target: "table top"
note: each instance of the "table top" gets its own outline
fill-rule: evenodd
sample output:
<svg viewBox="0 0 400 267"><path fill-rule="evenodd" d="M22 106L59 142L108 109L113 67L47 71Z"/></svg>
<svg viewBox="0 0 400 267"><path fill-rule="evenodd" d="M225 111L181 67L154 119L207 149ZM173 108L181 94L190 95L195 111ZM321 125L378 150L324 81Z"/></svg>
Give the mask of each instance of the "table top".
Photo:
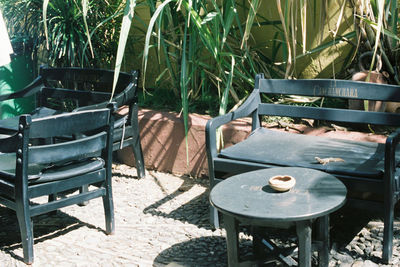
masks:
<svg viewBox="0 0 400 267"><path fill-rule="evenodd" d="M214 186L210 193L210 203L223 213L237 217L248 218L273 222L285 222L306 220L315 218L326 215L340 208L345 202L347 190L344 184L339 180L333 176L324 172L311 169L294 167L279 167L275 168L265 169L239 174L228 178ZM288 191L284 192L278 192L271 188L268 183L269 179L277 175L290 175L296 179L296 183L294 187Z"/></svg>

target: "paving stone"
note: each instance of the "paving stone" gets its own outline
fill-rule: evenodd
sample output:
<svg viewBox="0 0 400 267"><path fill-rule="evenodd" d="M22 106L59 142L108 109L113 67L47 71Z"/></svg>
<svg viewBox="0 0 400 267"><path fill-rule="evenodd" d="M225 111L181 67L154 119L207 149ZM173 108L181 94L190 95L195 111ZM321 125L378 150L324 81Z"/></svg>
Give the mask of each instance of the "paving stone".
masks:
<svg viewBox="0 0 400 267"><path fill-rule="evenodd" d="M351 266L352 267L363 267L364 263L363 261L358 260L354 262Z"/></svg>
<svg viewBox="0 0 400 267"><path fill-rule="evenodd" d="M380 266L378 264L371 261L372 260L367 260L363 263L362 267L376 267Z"/></svg>

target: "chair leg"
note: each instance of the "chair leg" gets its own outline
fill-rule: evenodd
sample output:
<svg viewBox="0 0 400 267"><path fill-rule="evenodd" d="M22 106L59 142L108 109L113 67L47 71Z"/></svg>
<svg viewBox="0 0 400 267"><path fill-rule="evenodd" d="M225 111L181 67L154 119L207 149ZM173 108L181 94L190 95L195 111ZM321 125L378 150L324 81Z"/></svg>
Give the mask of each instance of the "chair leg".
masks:
<svg viewBox="0 0 400 267"><path fill-rule="evenodd" d="M33 252L33 227L31 218L29 212L29 204L22 201L22 203L17 203L16 210L17 217L19 225L22 244L23 250L23 261L27 264L32 264L33 262L34 257Z"/></svg>
<svg viewBox="0 0 400 267"><path fill-rule="evenodd" d="M133 129L133 137L135 141L134 142L132 146L133 151L137 170L138 178L143 178L145 175L145 167L143 154L140 139L140 133L138 117L138 105L139 104L135 103L129 108L133 111L132 112L130 121Z"/></svg>
<svg viewBox="0 0 400 267"><path fill-rule="evenodd" d="M210 224L212 228L216 229L220 228L219 216L219 212L218 211L214 206L210 205L209 204L210 220ZM210 188L210 192L216 184L215 174L213 170L213 165L209 164L209 170ZM211 162L211 160L207 160L210 162Z"/></svg>
<svg viewBox="0 0 400 267"><path fill-rule="evenodd" d="M209 206L210 212L210 223L212 228L216 229L220 228L219 217L218 210L214 207L211 205Z"/></svg>
<svg viewBox="0 0 400 267"><path fill-rule="evenodd" d="M48 202L51 202L57 200L57 194L50 194L48 197ZM58 211L59 210L52 210L54 211L50 211L48 214L52 215L56 215Z"/></svg>
<svg viewBox="0 0 400 267"><path fill-rule="evenodd" d="M387 199L389 200L384 203L384 229L383 244L382 259L385 263L389 263L392 257L393 241L393 232L394 210L394 203L393 199Z"/></svg>
<svg viewBox="0 0 400 267"><path fill-rule="evenodd" d="M144 159L140 141L140 139L139 135L138 135L135 142L132 146L133 152L134 154L137 171L138 178L143 178L145 175L145 170Z"/></svg>
<svg viewBox="0 0 400 267"><path fill-rule="evenodd" d="M81 193L88 192L88 185L84 185L79 189L79 193ZM89 204L89 201L84 201L78 204L80 206L85 206Z"/></svg>
<svg viewBox="0 0 400 267"><path fill-rule="evenodd" d="M105 215L106 231L107 234L113 234L115 230L114 211L113 199L112 194L111 185L106 185L106 193L103 197L102 196Z"/></svg>

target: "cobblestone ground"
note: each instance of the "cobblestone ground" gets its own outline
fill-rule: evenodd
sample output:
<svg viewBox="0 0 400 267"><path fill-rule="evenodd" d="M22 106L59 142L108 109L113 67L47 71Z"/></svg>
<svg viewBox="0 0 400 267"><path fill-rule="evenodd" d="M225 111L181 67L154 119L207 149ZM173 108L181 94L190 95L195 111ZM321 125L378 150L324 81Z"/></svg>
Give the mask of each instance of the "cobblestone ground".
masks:
<svg viewBox="0 0 400 267"><path fill-rule="evenodd" d="M144 179L137 179L136 170L125 165L115 164L113 172L113 186L116 233L108 237L104 232L104 216L101 198L93 200L86 206L72 206L61 209L57 214L37 216L33 220L35 237L34 252L35 258L33 266L186 266L226 266L225 230L211 230L208 223L208 180L177 176L149 171ZM384 266L379 263L383 225L380 220L359 215L352 211L332 214L332 245L330 266ZM0 207L0 266L26 266L21 262L22 250L16 217L13 211ZM272 230L269 237L282 247L293 247L295 240L293 231ZM393 266L400 266L399 240L400 224L397 216L395 231ZM251 236L242 233L240 248L242 258L251 255ZM272 261L265 266L282 266L278 261Z"/></svg>

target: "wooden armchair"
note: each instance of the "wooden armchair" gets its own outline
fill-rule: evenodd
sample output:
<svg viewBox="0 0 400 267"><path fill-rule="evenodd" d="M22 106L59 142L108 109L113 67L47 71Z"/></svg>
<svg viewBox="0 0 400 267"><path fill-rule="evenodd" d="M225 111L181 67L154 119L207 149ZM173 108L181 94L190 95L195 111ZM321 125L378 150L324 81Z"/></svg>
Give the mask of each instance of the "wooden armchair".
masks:
<svg viewBox="0 0 400 267"><path fill-rule="evenodd" d="M106 226L106 233L111 235L114 231L114 219L113 202L111 186L112 148L113 138L113 121L114 117L110 115L114 108L111 103L109 108L69 113L34 119L29 115L22 115L18 117L18 131L10 136L0 139L0 203L16 212L20 230L23 249L23 259L25 263L31 264L34 258L33 253L33 232L32 217L95 198L102 197L104 206ZM80 189L85 186L90 190L57 199L57 193L75 189ZM80 135L78 139L61 139L52 144L39 141L73 135ZM36 203L35 199L42 196L50 196L49 201L43 204Z"/></svg>
<svg viewBox="0 0 400 267"><path fill-rule="evenodd" d="M11 99L35 96L36 104L36 108L31 114L33 118L37 118L73 111L88 110L98 108L105 108L110 100L114 71L101 69L77 68L73 67L61 68L53 68L45 66L41 66L39 75L30 85L18 92L6 95L0 95L0 101ZM112 101L116 103L117 107L128 106L128 114L124 116L114 113L115 117L113 151L121 149L128 146L132 146L135 158L137 171L139 178L144 177L145 173L145 168L139 133L137 87L139 76L139 71L133 71L130 73L121 72L118 81ZM5 134L10 134L16 131L16 117L0 121L0 133Z"/></svg>

